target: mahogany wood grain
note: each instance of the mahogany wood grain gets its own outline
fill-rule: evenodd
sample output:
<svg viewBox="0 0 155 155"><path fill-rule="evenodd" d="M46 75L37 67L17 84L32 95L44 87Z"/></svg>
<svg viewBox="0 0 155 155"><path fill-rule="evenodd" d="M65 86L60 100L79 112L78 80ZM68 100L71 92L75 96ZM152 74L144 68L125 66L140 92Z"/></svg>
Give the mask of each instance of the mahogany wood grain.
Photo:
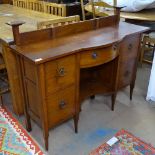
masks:
<svg viewBox="0 0 155 155"><path fill-rule="evenodd" d="M135 69L134 69L136 64L139 51L139 49L140 39L139 41L140 35L138 34L134 34L136 35L132 35L129 39L129 37L126 37L122 42L120 46L120 69L119 73L120 72L118 84L118 87L121 88L128 85L132 81L133 77L132 77L134 73Z"/></svg>
<svg viewBox="0 0 155 155"><path fill-rule="evenodd" d="M115 48L111 46L109 47L108 47L101 49L97 49L96 51L96 49L89 51L85 51L81 52L80 57L80 67L82 68L86 68L94 66L97 66L103 64L104 61L105 63L111 61L117 57L118 53L117 48L113 49Z"/></svg>
<svg viewBox="0 0 155 155"><path fill-rule="evenodd" d="M64 31L62 31L63 36L55 37L54 36L57 36L55 31L55 34L51 40L52 36L51 30L52 32L57 28L53 28L45 30L39 31L33 31L30 36L30 32L26 34L25 32L21 38L25 36L25 40L26 40L26 38L28 43L30 40L30 44L27 46L28 45L19 46L13 45L12 48L20 54L24 56L25 56L32 61L37 64L52 60L52 59L59 58L57 57L68 55L76 52L80 52L82 50L89 50L95 48L101 48L109 45L118 41L120 41L126 36L130 34L136 34L137 32L137 27L136 25L132 25L124 22L120 22L119 25L108 27L91 30L85 29L86 33L80 33L80 31L71 35L71 34L67 36L64 36ZM47 39L44 41L40 41L39 37L38 36L39 41L36 40L36 39L39 34L39 32L41 36L46 35L46 36L41 38ZM64 30L68 28L70 32L71 25L72 25L73 29L75 24L72 24L68 25L64 26ZM139 28L138 26L140 32L144 32L147 28L139 26ZM76 24L82 26L81 27L83 31L84 22L81 22L81 25L78 23ZM36 43L32 43L33 42L32 38L34 39L35 37ZM21 45L25 43L26 42L24 40L21 44ZM94 20L93 22L97 21L98 20ZM32 37L35 36L34 38Z"/></svg>
<svg viewBox="0 0 155 155"><path fill-rule="evenodd" d="M29 132L31 128L30 118L34 120L40 125L43 130L43 134L45 143L45 148L48 149L48 143L49 129L71 118L74 118L75 132L78 133L78 124L80 107L80 103L87 97L100 93L107 93L111 95L112 104L111 109L114 110L117 91L123 87L128 85L132 88L130 92L133 92L136 72L137 59L139 51L140 34L148 29L148 28L125 23L126 22L118 22L118 15L109 17L76 23L54 28L24 33L14 33L15 42L16 44L16 39L19 39L19 44L10 45L9 53L13 58L18 57L22 65L14 66L14 68L10 68L10 72L15 68L20 68L21 71L19 77L23 83L20 91L23 90L24 98L24 106L26 119L27 129ZM18 25L13 24L13 28L18 30ZM14 59L14 64L18 60ZM126 68L123 67L127 62ZM20 82L18 85L20 89Z"/></svg>
<svg viewBox="0 0 155 155"><path fill-rule="evenodd" d="M75 55L70 55L72 56L65 57L61 59L57 59L54 61L50 61L46 63L45 64L45 78L46 84L45 82L46 88L46 90L47 96L59 90L63 89L67 86L74 84L75 84L75 80L76 66L76 59Z"/></svg>

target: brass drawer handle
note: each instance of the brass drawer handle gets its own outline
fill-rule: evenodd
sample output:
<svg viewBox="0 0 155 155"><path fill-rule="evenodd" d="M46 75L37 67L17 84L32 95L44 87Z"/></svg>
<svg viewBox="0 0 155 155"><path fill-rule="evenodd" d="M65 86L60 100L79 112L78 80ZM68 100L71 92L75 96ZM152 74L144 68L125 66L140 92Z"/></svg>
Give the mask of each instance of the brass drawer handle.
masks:
<svg viewBox="0 0 155 155"><path fill-rule="evenodd" d="M134 45L130 44L129 43L128 50L130 50L134 47L132 46Z"/></svg>
<svg viewBox="0 0 155 155"><path fill-rule="evenodd" d="M95 59L98 57L98 54L95 52L92 53L92 58Z"/></svg>
<svg viewBox="0 0 155 155"><path fill-rule="evenodd" d="M62 100L61 102L60 100L59 107L60 109L64 109L66 106L66 104L64 100Z"/></svg>
<svg viewBox="0 0 155 155"><path fill-rule="evenodd" d="M58 76L61 77L65 76L66 73L65 68L61 67L63 68L58 69Z"/></svg>

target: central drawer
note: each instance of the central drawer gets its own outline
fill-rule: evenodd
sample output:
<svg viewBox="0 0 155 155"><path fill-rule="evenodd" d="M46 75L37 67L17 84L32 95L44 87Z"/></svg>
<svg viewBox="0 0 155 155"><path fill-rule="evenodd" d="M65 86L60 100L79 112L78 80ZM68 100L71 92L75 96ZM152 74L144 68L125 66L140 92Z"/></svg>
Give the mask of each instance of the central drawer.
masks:
<svg viewBox="0 0 155 155"><path fill-rule="evenodd" d="M95 66L103 64L108 62L112 60L117 57L118 53L117 46L116 44L112 46L99 49L96 49L88 51L84 51L80 53L80 67L83 68Z"/></svg>

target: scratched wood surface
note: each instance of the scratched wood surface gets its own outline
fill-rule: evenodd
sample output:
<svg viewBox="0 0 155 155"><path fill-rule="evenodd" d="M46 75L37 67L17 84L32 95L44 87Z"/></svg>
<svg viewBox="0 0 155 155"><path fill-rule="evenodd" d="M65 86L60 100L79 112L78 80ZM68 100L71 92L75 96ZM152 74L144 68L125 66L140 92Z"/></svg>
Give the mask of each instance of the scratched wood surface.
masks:
<svg viewBox="0 0 155 155"><path fill-rule="evenodd" d="M14 6L7 4L1 4L0 7L0 38L8 42L12 41L13 35L12 36L12 31L11 27L5 24L6 23L10 21L16 21L14 20L21 21L25 21L25 24L20 27L20 31L23 32L31 31L36 30L37 30L37 23L40 22L49 20L54 19L59 19L64 17L62 17L48 14L35 11L25 9Z"/></svg>

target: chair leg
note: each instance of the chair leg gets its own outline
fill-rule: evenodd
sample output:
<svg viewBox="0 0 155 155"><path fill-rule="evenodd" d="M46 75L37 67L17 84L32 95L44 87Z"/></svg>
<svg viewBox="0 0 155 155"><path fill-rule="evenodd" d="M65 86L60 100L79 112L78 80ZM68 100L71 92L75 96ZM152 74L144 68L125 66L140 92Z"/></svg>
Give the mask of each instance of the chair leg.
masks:
<svg viewBox="0 0 155 155"><path fill-rule="evenodd" d="M0 96L0 101L2 107L3 105L3 98L1 94Z"/></svg>

